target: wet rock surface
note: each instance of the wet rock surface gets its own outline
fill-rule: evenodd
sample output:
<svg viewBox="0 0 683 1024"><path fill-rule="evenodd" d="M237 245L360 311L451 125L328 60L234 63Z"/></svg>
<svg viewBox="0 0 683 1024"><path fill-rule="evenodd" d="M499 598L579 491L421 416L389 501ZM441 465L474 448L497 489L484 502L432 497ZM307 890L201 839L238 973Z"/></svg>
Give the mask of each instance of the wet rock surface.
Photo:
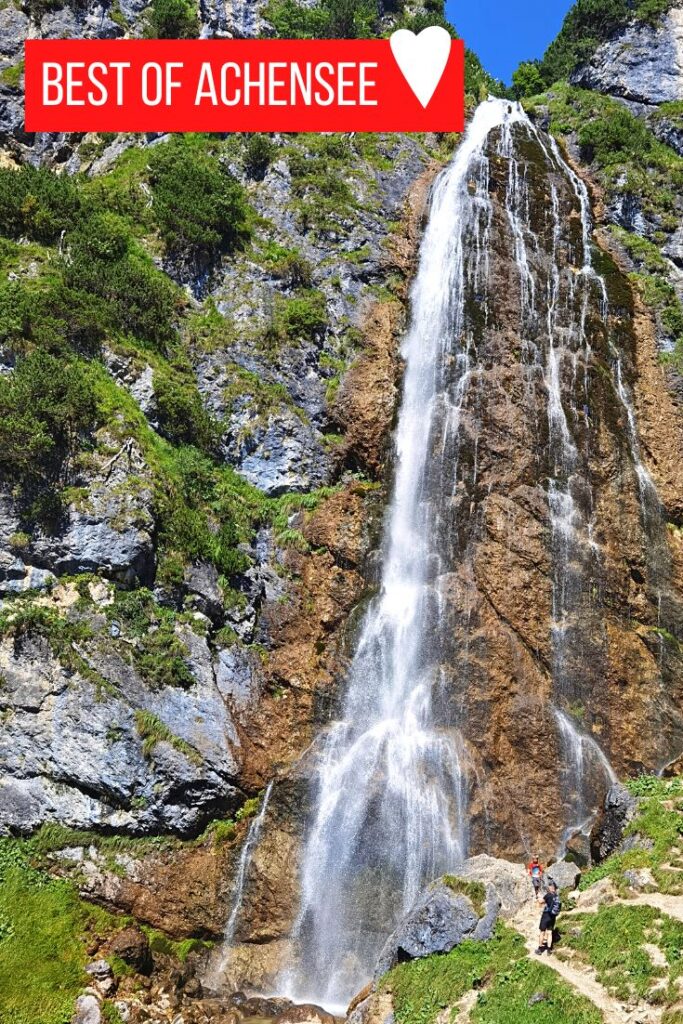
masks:
<svg viewBox="0 0 683 1024"><path fill-rule="evenodd" d="M450 951L466 939L485 941L492 936L499 904L494 894L489 895L485 908L475 906L473 899L453 888L446 879L435 882L419 899L386 942L374 971L375 982L398 963Z"/></svg>

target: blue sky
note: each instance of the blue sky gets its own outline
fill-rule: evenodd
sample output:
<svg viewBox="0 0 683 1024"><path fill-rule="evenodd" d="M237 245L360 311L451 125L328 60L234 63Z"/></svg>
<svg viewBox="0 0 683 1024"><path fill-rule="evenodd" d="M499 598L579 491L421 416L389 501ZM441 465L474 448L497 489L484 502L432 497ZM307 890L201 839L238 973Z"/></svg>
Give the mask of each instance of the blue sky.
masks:
<svg viewBox="0 0 683 1024"><path fill-rule="evenodd" d="M493 75L509 84L513 71L522 60L540 57L559 30L565 15L573 4L573 0L446 0L447 15L465 41L466 45L477 53L485 67Z"/></svg>

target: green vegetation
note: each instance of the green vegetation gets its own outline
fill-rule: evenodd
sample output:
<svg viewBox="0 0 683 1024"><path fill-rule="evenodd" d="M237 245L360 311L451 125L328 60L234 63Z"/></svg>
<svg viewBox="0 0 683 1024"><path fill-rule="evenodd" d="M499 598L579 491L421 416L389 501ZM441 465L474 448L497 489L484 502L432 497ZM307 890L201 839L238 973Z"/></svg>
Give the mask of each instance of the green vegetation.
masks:
<svg viewBox="0 0 683 1024"><path fill-rule="evenodd" d="M65 362L43 351L36 351L18 361L14 373L0 377L0 470L8 479L20 482L33 496L38 488L68 483L73 460L84 439L90 435L97 421L97 410L89 383L87 368L74 361Z"/></svg>
<svg viewBox="0 0 683 1024"><path fill-rule="evenodd" d="M201 764L202 759L197 750L181 738L177 736L152 712L141 710L137 710L135 714L136 727L139 735L143 742L142 747L145 757L152 758L156 745L163 742L167 743L189 760L196 764Z"/></svg>
<svg viewBox="0 0 683 1024"><path fill-rule="evenodd" d="M100 931L111 925L112 919L105 913L80 901L73 884L59 880L53 880L31 866L25 847L14 839L0 839L0 1024L69 1024L76 997L85 984L84 968L86 963L85 936L89 929Z"/></svg>
<svg viewBox="0 0 683 1024"><path fill-rule="evenodd" d="M654 24L673 6L674 0L577 0L567 15L559 34L549 47L541 61L525 62L513 77L515 88L528 87L529 91L520 91L520 95L528 96L569 77L576 68L590 59L600 44L634 18ZM529 67L535 67L542 84L539 89L536 76L529 71Z"/></svg>
<svg viewBox="0 0 683 1024"><path fill-rule="evenodd" d="M582 876L580 886L582 890L601 878L611 878L615 885L624 895L628 892L624 871L647 868L651 871L657 886L661 892L672 894L683 894L683 869L676 868L673 862L683 857L683 779L675 778L667 780L652 776L643 776L629 783L629 788L641 798L637 814L626 830L626 834L643 838L646 843L624 853L615 854ZM648 840L653 848L646 848Z"/></svg>
<svg viewBox="0 0 683 1024"><path fill-rule="evenodd" d="M77 186L69 175L57 175L44 169L37 169L29 165L23 165L20 169L0 168L0 234L17 239L24 236L36 241L49 243L57 241L61 233L71 227L76 216L80 214L82 203Z"/></svg>
<svg viewBox="0 0 683 1024"><path fill-rule="evenodd" d="M657 140L644 123L632 114L619 102L596 93L560 84L547 94L533 99L525 104L531 115L541 105L550 109L551 129L555 135L577 134L584 158L591 163L600 180L611 196L625 195L637 197L645 215L660 223L663 231L675 230L678 225L675 195L683 186L683 159L667 146Z"/></svg>
<svg viewBox="0 0 683 1024"><path fill-rule="evenodd" d="M190 0L154 0L148 15L148 21L146 35L152 38L167 39L186 39L198 37L200 28L196 5Z"/></svg>
<svg viewBox="0 0 683 1024"><path fill-rule="evenodd" d="M273 347L305 341L315 341L327 328L327 303L323 293L315 289L301 288L292 298L276 294L270 323L266 335L266 344Z"/></svg>
<svg viewBox="0 0 683 1024"><path fill-rule="evenodd" d="M135 638L138 642L132 650L132 658L146 683L154 690L167 686L189 687L195 681L186 661L188 654L186 647L175 633L176 615L172 610L158 604L150 591L144 587L131 591L120 591L116 593L115 600L106 610L109 621L118 623L129 637Z"/></svg>
<svg viewBox="0 0 683 1024"><path fill-rule="evenodd" d="M162 364L154 373L152 381L160 433L170 442L177 445L190 444L210 453L215 449L219 436L219 426L205 410L195 380L189 368L183 367L182 370Z"/></svg>
<svg viewBox="0 0 683 1024"><path fill-rule="evenodd" d="M453 892L461 894L469 898L475 910L479 916L483 916L486 899L486 888L484 884L476 881L469 881L453 876L446 875L443 879L444 882Z"/></svg>
<svg viewBox="0 0 683 1024"><path fill-rule="evenodd" d="M284 38L369 38L377 34L379 27L379 6L376 0L323 0L314 7L302 7L294 0L270 0L263 13L264 18L272 25L278 35Z"/></svg>
<svg viewBox="0 0 683 1024"><path fill-rule="evenodd" d="M563 935L563 941L583 959L595 968L599 982L621 1000L643 999L663 1005L671 1005L678 1002L679 992L677 981L683 974L683 924L649 906L603 906L595 914L577 915L572 918L573 927ZM658 966L644 947L648 942L656 946L664 953L667 967Z"/></svg>
<svg viewBox="0 0 683 1024"><path fill-rule="evenodd" d="M276 152L277 148L269 135L258 133L251 133L246 136L244 144L242 163L245 172L249 178L258 181L263 180Z"/></svg>
<svg viewBox="0 0 683 1024"><path fill-rule="evenodd" d="M613 226L612 231L618 241L636 263L638 270L630 275L637 286L644 301L656 314L662 330L674 346L670 359L679 367L683 369L683 311L675 289L668 279L668 265L657 246L642 237Z"/></svg>
<svg viewBox="0 0 683 1024"><path fill-rule="evenodd" d="M539 963L528 961L522 937L500 923L492 939L485 943L466 941L446 955L428 957L397 966L384 978L383 985L392 991L397 1024L432 1024L445 1009L454 1008L463 995L473 989L483 990L469 1018L477 1024L501 1024L504 1020L520 1024L601 1024L600 1012L558 978L551 969ZM530 999L540 993L543 997L530 1005Z"/></svg>
<svg viewBox="0 0 683 1024"><path fill-rule="evenodd" d="M22 60L16 64L4 69L0 74L0 82L11 89L19 89L21 85L21 81L24 74L25 66L25 62Z"/></svg>
<svg viewBox="0 0 683 1024"><path fill-rule="evenodd" d="M211 153L206 139L201 136L175 136L171 141L155 148L149 159L150 178L153 200L152 210L161 235L169 251L213 259L219 252L234 248L247 235L247 206L242 188L233 176Z"/></svg>

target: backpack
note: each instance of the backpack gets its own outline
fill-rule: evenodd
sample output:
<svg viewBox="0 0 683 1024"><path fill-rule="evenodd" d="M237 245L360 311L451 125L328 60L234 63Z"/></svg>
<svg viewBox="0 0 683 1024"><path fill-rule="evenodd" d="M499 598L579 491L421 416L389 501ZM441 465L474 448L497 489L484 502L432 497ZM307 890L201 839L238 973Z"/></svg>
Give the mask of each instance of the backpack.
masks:
<svg viewBox="0 0 683 1024"><path fill-rule="evenodd" d="M562 909L559 894L555 893L553 896L553 899L551 907L551 912L554 917L558 916Z"/></svg>

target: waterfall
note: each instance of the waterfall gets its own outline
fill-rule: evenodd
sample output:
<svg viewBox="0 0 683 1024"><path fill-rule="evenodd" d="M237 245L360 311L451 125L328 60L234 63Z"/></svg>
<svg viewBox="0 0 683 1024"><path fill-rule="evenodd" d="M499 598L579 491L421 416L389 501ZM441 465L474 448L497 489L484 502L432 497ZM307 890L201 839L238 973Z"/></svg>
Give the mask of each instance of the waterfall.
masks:
<svg viewBox="0 0 683 1024"><path fill-rule="evenodd" d="M241 850L233 893L231 908L225 928L223 942L207 973L206 985L209 990L220 988L224 973L229 963L245 895L246 882L253 855L260 841L264 822L274 782L270 780L266 789L258 813L250 823L246 839Z"/></svg>
<svg viewBox="0 0 683 1024"><path fill-rule="evenodd" d="M307 839L302 874L302 901L296 933L301 952L299 963L280 984L288 995L342 1009L364 981L394 919L410 907L424 883L457 866L467 852L466 771L458 723L440 721L433 711L442 681L440 659L443 642L442 587L448 568L449 507L456 493L461 417L476 365L470 329L466 326L465 305L468 288L480 293L484 318L488 280L488 235L492 213L485 146L492 129L523 117L520 109L496 100L480 105L454 159L436 183L412 296L412 324L403 346L406 368L396 441L397 467L393 494L386 520L381 590L366 614L351 669L341 720L330 726L319 761L315 817Z"/></svg>
<svg viewBox="0 0 683 1024"><path fill-rule="evenodd" d="M487 381L519 406L520 426L514 442L530 438L534 451L513 482L526 495L530 482L547 502L547 514L533 511L533 530L544 529L544 548L549 556L550 642L536 651L538 674L527 707L543 702L537 747L550 761L562 818L554 838L563 845L577 829L585 831L615 774L602 745L591 687L609 658L600 583L606 554L600 545L600 484L593 484L599 434L591 405L591 375L608 376L616 406L623 410L623 435L616 442L630 472L626 485L639 495L644 542L657 494L641 458L634 408L611 332L607 283L595 267L589 195L553 139L542 134L518 105L492 99L479 106L450 166L436 180L413 289L411 325L404 341L405 377L396 435L396 474L384 526L381 585L362 622L339 713L320 739L316 751L312 818L306 833L301 870L301 903L293 934L297 961L279 978L278 991L297 1001L313 1001L341 1011L366 981L388 933L428 881L456 868L469 851L469 819L487 822L492 800L486 777L494 758L481 753L457 692L471 664L477 667L468 699L477 703L476 683L487 687L486 624L469 622L469 608L497 608L476 577L476 554L486 535L483 507L494 486L506 497L507 476L493 474L490 465L508 449L498 440L510 422L503 417L493 425L499 436L481 435L489 413ZM495 288L506 278L491 265L505 246L519 279L519 305L503 331ZM524 682L514 669L503 685L524 697ZM510 360L501 384L490 371L502 354ZM480 629L470 660L468 644ZM525 826L514 823L523 842Z"/></svg>

